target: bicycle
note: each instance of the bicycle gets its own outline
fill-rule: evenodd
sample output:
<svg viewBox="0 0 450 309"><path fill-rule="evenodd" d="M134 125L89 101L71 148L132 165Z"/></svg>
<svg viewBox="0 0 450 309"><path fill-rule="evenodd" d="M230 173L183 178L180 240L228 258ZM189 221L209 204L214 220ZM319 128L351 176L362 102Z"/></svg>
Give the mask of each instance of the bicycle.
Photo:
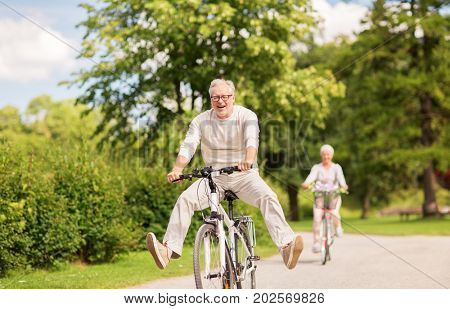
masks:
<svg viewBox="0 0 450 309"><path fill-rule="evenodd" d="M256 245L256 236L253 222L251 216L242 216L234 217L233 210L233 201L239 198L232 191L226 190L224 198L228 203L228 214L220 203L216 185L212 177L223 174L231 174L239 170L237 166L218 169L210 167L205 167L201 169L194 169L192 173L181 175L175 182L185 179L202 178L208 181L210 192L209 203L211 210L210 216L203 216L204 223L197 232L195 240L193 257L195 284L198 289L207 288L222 288L227 289L236 288L256 288L256 263L260 258L254 255L254 249ZM228 236L225 230L227 226Z"/></svg>
<svg viewBox="0 0 450 309"><path fill-rule="evenodd" d="M333 216L332 212L336 207L337 202L339 197L341 193L346 193L348 192L343 192L339 189L335 190L318 190L311 188L311 191L314 193L315 199L314 203L315 207L325 210L321 222L320 234L321 244L321 257L322 265L325 265L327 261L331 261L330 247L334 242L335 230L333 222Z"/></svg>

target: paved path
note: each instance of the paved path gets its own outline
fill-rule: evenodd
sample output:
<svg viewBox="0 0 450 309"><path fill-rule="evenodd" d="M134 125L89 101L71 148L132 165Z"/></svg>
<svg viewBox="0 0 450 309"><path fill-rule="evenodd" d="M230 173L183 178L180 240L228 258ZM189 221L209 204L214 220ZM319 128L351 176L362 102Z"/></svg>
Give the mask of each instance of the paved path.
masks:
<svg viewBox="0 0 450 309"><path fill-rule="evenodd" d="M320 255L311 253L311 233L303 233L306 245L296 269L290 271L286 269L279 255L264 259L258 263L257 278L257 288L264 288L376 288L450 288L450 237L440 236L420 236L402 237L380 236L345 235L342 239L337 239L331 249L332 260L324 266L320 264ZM162 289L179 288L195 288L193 275L189 276L157 280L135 288L158 288Z"/></svg>

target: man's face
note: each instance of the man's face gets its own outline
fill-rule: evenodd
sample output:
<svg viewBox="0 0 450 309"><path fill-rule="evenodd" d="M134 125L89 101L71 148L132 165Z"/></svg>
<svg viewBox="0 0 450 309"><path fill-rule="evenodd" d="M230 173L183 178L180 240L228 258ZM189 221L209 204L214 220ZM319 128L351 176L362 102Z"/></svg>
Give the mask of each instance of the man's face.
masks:
<svg viewBox="0 0 450 309"><path fill-rule="evenodd" d="M233 111L233 106L235 98L233 92L227 84L222 83L212 88L211 94L211 103L214 110L218 118L223 119L230 117Z"/></svg>

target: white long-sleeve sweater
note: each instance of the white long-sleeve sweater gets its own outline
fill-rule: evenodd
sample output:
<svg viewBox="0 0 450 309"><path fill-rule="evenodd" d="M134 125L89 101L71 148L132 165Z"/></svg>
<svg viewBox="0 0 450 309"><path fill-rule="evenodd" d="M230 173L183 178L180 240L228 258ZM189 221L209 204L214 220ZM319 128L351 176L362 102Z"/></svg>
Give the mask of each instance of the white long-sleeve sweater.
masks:
<svg viewBox="0 0 450 309"><path fill-rule="evenodd" d="M245 158L246 148L251 147L258 149L259 141L259 131L258 120L256 114L247 108L238 105L234 105L232 115L228 118L223 120L218 118L213 109L204 112L195 117L191 122L185 138L180 148L179 155L185 157L190 161L195 152L198 145L201 141L201 153L206 166L212 166L215 168L219 168L227 166L235 166Z"/></svg>

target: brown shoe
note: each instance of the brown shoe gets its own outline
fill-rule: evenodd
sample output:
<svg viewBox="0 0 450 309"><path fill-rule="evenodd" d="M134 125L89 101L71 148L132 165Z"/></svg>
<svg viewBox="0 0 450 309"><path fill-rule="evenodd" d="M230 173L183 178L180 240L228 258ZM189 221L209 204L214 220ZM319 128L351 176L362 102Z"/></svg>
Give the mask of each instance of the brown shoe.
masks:
<svg viewBox="0 0 450 309"><path fill-rule="evenodd" d="M147 234L146 241L147 247L149 251L154 259L157 265L160 269L162 269L166 268L170 260L171 253L172 253L170 249L159 242L154 234L150 232L150 233Z"/></svg>
<svg viewBox="0 0 450 309"><path fill-rule="evenodd" d="M296 235L293 241L290 243L285 247L281 249L281 254L283 258L283 260L285 264L288 269L292 269L296 267L299 257L303 249L303 240L301 236L300 235Z"/></svg>

